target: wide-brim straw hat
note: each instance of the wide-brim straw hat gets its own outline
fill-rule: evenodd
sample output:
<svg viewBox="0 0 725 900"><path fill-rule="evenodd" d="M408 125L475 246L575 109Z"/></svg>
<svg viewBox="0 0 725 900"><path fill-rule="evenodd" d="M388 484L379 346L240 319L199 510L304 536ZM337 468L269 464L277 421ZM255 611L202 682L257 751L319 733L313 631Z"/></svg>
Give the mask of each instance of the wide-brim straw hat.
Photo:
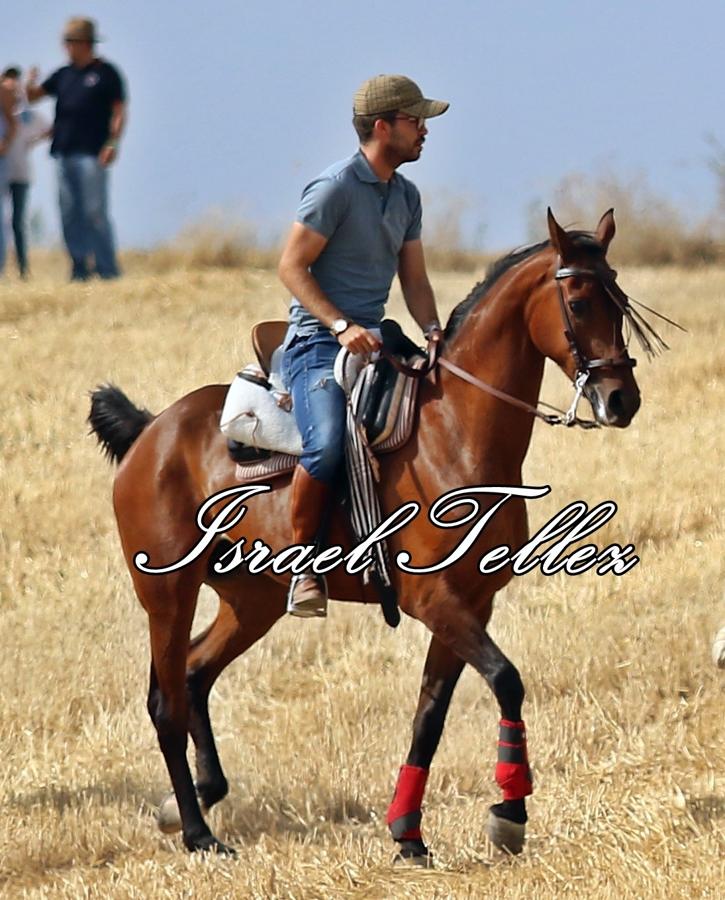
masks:
<svg viewBox="0 0 725 900"><path fill-rule="evenodd" d="M367 80L359 87L354 96L353 111L354 116L369 116L399 111L414 117L430 118L443 114L449 107L449 102L425 98L421 90L415 82L403 75L386 75L382 74Z"/></svg>

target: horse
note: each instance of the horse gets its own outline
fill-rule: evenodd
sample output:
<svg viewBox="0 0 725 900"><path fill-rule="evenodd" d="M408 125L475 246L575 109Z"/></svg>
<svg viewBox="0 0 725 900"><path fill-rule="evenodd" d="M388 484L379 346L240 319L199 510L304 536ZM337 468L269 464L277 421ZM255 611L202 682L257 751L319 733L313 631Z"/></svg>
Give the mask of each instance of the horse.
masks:
<svg viewBox="0 0 725 900"><path fill-rule="evenodd" d="M179 830L189 851L235 852L212 835L203 813L229 793L217 750L207 707L210 690L223 669L265 635L284 612L289 574L253 574L243 567L221 577L211 565L223 543L254 535L273 548L290 545L289 476L280 477L250 503L243 520L215 539L199 556L183 568L151 576L132 563L141 550L155 565L169 567L199 541L196 513L206 499L235 485L235 466L218 425L227 385L208 385L187 394L157 416L135 406L119 389L108 385L93 391L89 423L110 460L118 463L112 496L121 544L138 598L149 617L151 660L147 705L174 790L158 811L162 830ZM616 228L612 209L604 214L594 232L565 230L548 210L549 240L514 251L499 260L449 317L437 366L420 381L416 427L406 445L380 459L380 503L384 514L412 498L424 506L465 484L520 486L535 417L577 425L576 402L583 393L599 426L628 427L641 403L624 332L624 321L650 351L650 342L605 257ZM487 831L495 845L517 854L523 848L527 818L525 798L533 791L522 711L524 688L519 672L487 633L495 595L513 577L510 564L481 575L477 557L496 546L521 547L529 537L524 497L512 496L475 540L476 553L466 553L445 570L419 574L392 567L391 576L401 611L425 624L431 633L408 755L400 770L387 820L400 859L428 866L432 856L421 835L421 806L428 772L441 736L449 704L464 665L473 666L491 688L501 711L496 777L503 799L490 807ZM426 568L447 557L459 541L452 528L438 528L423 515L387 539L392 559L407 546L415 548L416 565ZM536 408L546 359L552 359L576 386L575 404L565 417L549 417ZM329 595L337 600L376 603L379 596L358 575L339 568L328 575ZM219 596L218 616L204 632L190 639L200 585L209 584ZM349 548L351 528L342 507L336 506L330 517L329 541ZM196 782L185 757L189 734L196 748ZM495 497L481 498L481 509L490 509ZM456 453L451 453L451 435L456 435Z"/></svg>

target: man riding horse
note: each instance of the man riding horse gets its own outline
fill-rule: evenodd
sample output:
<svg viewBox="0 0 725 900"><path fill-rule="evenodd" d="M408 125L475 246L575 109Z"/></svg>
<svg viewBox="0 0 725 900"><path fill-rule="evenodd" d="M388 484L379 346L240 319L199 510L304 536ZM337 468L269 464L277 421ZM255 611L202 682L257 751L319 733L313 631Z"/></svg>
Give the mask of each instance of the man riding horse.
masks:
<svg viewBox="0 0 725 900"><path fill-rule="evenodd" d="M316 541L344 453L346 397L332 376L335 358L341 346L354 354L369 354L380 348L380 326L393 277L397 271L408 310L430 340L440 340L441 334L433 290L428 279L421 240L421 198L415 185L396 171L401 164L419 159L427 133L426 120L446 112L449 103L424 98L419 86L402 75L379 75L363 83L354 96L353 124L361 142L358 152L332 165L306 186L279 265L279 277L293 295L281 372L293 399L294 412L303 442L302 456L293 476L291 508L294 543L306 545ZM324 580L308 572L292 580L286 610L296 616L326 616L327 598Z"/></svg>

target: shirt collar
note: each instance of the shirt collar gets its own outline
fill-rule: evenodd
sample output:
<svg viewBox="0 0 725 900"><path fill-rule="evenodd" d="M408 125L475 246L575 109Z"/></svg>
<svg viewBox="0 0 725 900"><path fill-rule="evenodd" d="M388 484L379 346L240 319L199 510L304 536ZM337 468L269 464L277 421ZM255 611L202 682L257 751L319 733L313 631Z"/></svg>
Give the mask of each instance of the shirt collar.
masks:
<svg viewBox="0 0 725 900"><path fill-rule="evenodd" d="M354 154L352 166L355 173L360 180L364 182L377 184L382 183L370 165L370 164L361 149ZM389 183L395 181L396 173L394 172Z"/></svg>

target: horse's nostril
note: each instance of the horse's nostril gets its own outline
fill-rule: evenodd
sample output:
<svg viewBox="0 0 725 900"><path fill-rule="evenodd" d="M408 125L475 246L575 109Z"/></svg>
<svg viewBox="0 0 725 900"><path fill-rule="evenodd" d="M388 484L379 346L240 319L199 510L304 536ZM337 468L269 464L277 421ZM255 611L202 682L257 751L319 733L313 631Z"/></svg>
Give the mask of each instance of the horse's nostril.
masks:
<svg viewBox="0 0 725 900"><path fill-rule="evenodd" d="M609 396L608 401L608 407L610 412L618 419L631 419L639 409L640 403L640 398L638 393L628 393L621 390L613 390Z"/></svg>

